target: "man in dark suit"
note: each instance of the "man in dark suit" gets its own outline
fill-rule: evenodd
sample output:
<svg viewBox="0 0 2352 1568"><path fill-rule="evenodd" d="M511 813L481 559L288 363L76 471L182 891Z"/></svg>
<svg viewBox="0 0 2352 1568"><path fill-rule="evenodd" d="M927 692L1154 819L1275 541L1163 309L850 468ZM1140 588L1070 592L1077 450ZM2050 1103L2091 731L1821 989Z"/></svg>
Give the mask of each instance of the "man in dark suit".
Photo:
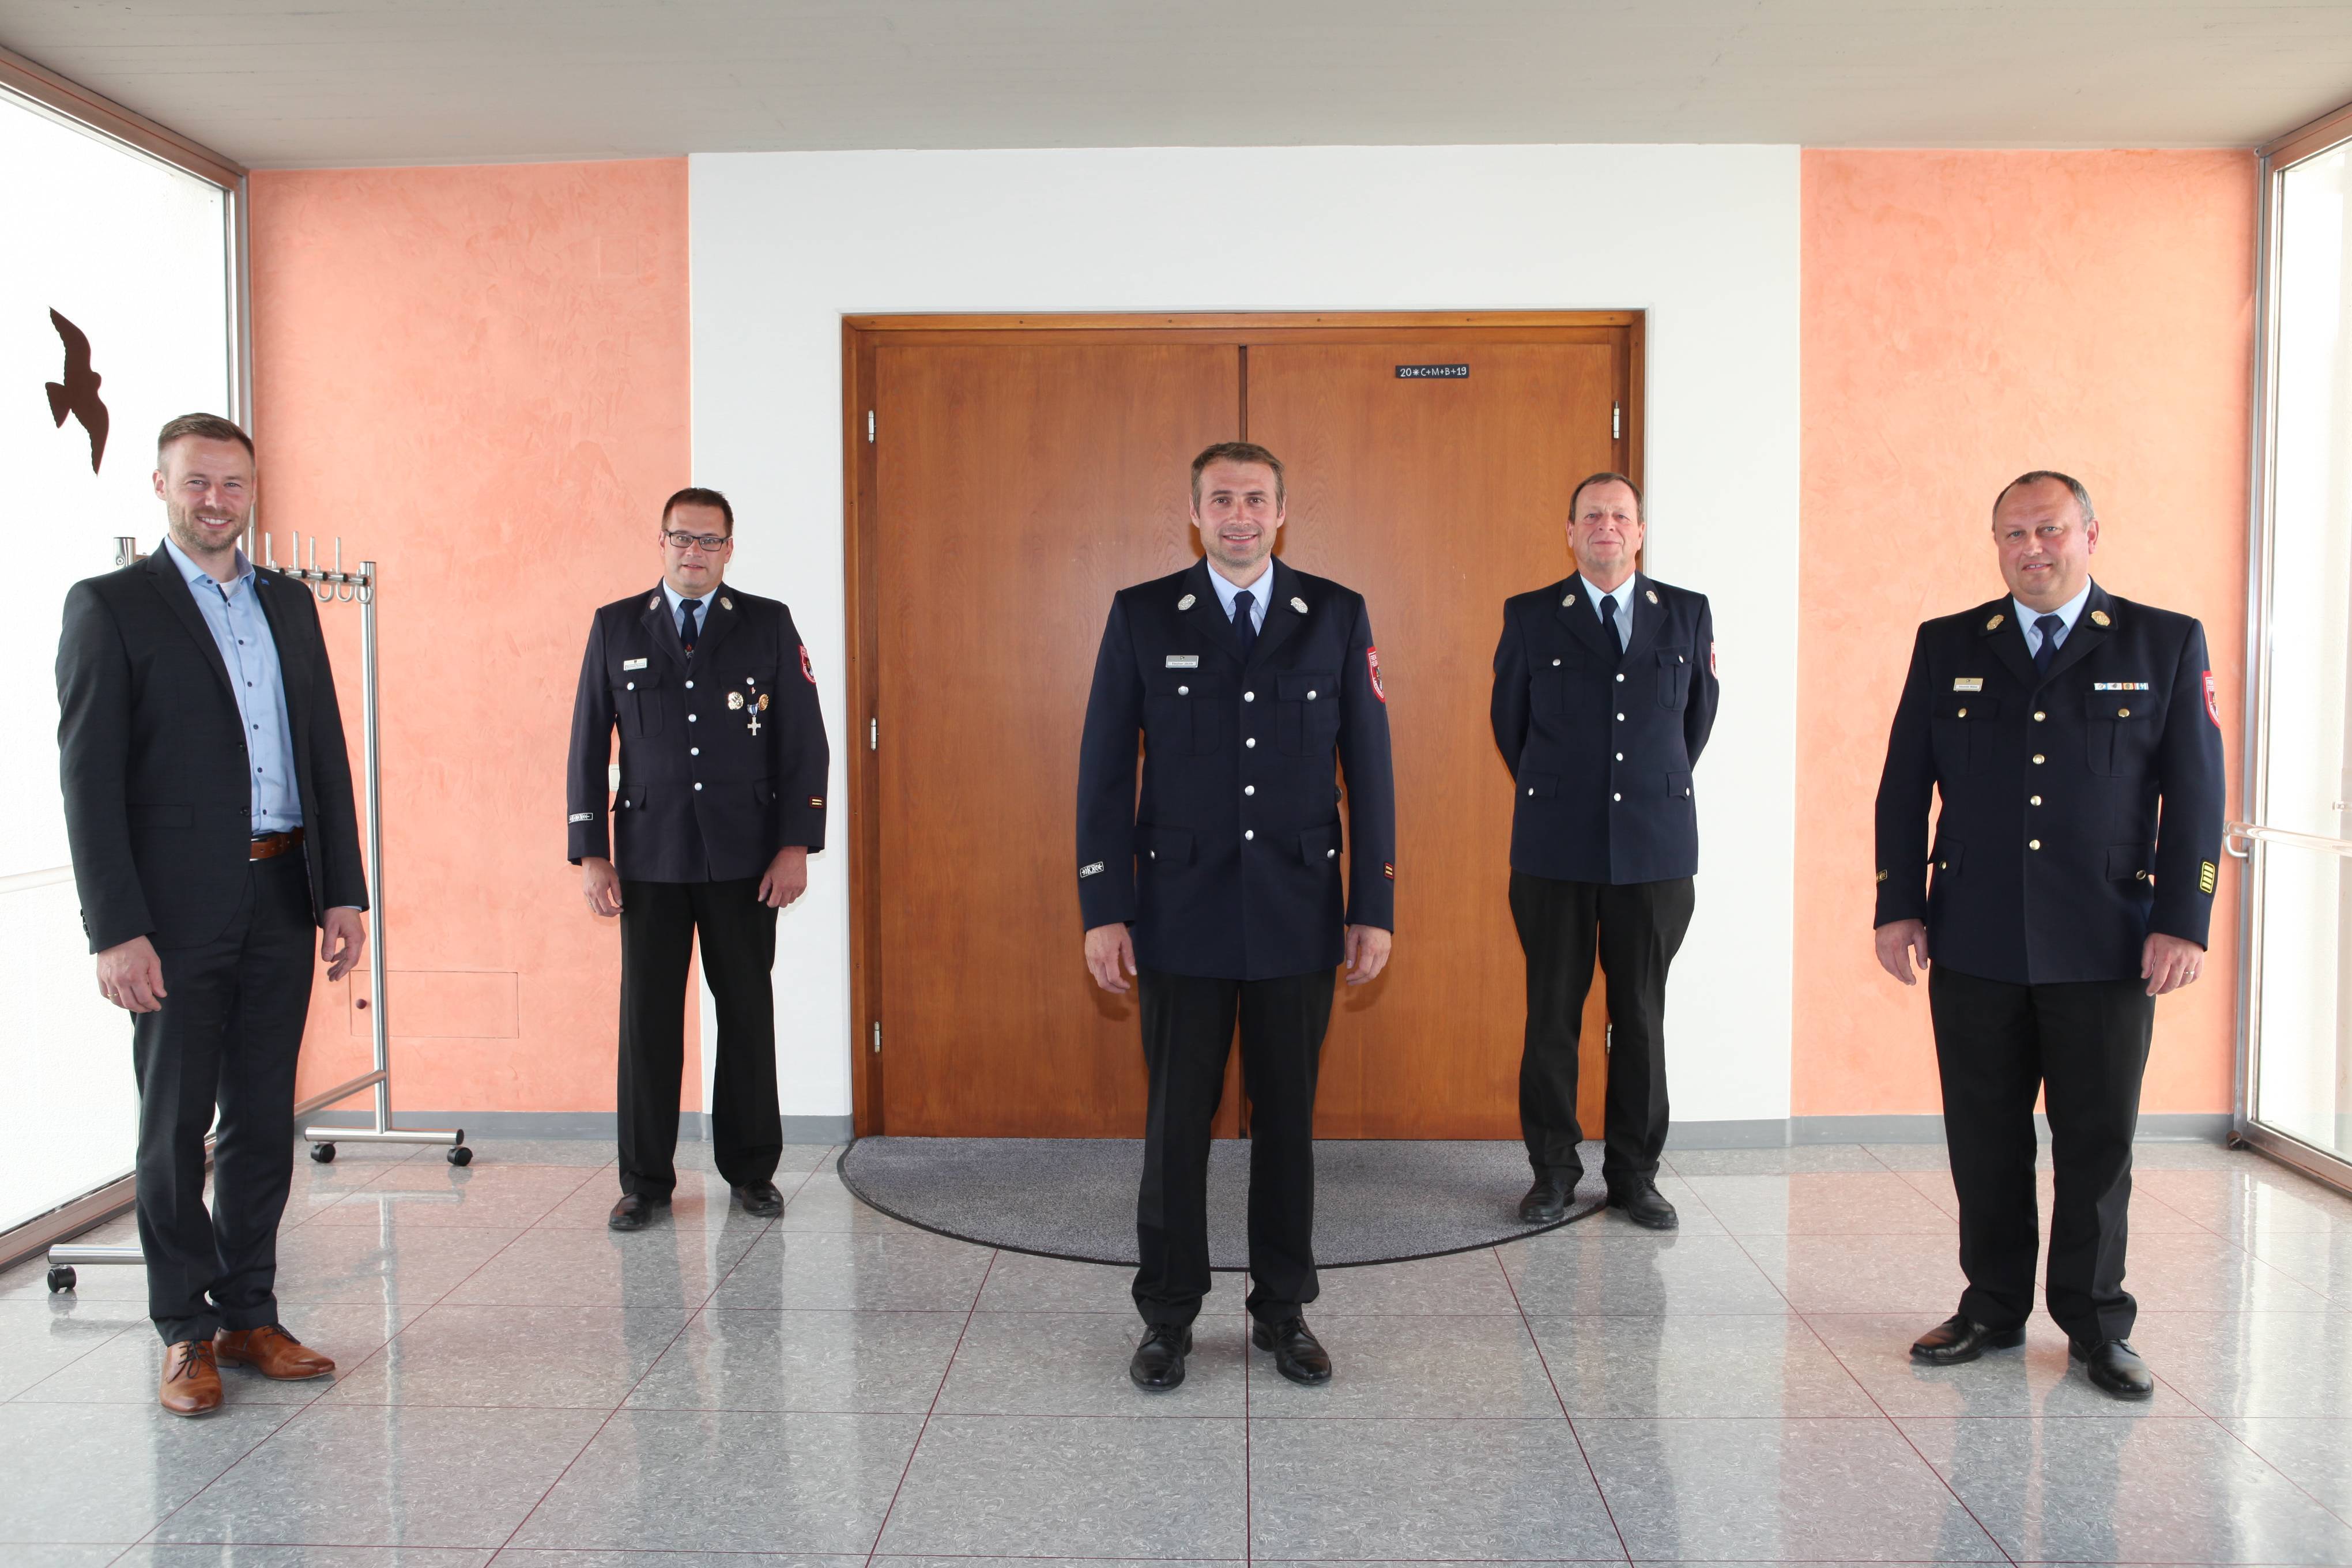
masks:
<svg viewBox="0 0 2352 1568"><path fill-rule="evenodd" d="M1526 958L1528 1016L1520 1075L1520 1114L1534 1179L1519 1205L1520 1218L1539 1224L1560 1220L1582 1174L1577 1108L1580 1022L1597 953L1606 982L1611 1032L1605 1100L1603 1171L1610 1204L1650 1229L1675 1229L1678 1215L1654 1182L1670 1120L1663 1022L1667 972L1694 913L1697 846L1693 775L1718 705L1711 616L1706 596L1652 579L1635 569L1644 530L1640 490L1623 475L1601 473L1585 479L1571 495L1568 531L1578 571L1563 581L1507 601L1490 708L1494 734L1515 781L1509 899Z"/></svg>
<svg viewBox="0 0 2352 1568"><path fill-rule="evenodd" d="M1139 985L1149 1105L1134 1298L1148 1328L1129 1369L1139 1387L1162 1392L1182 1382L1192 1322L1211 1282L1205 1199L1210 1132L1238 1016L1244 1078L1252 1106L1249 1254L1254 1341L1294 1383L1327 1382L1331 1362L1302 1319L1318 1289L1313 1258L1313 1110L1320 1050L1342 962L1351 985L1373 980L1390 955L1396 868L1390 734L1377 656L1362 596L1270 558L1286 511L1281 463L1261 447L1234 441L1208 447L1192 464L1192 518L1207 558L1187 570L1117 594L1100 647L1084 727L1077 795L1077 882L1088 969L1108 992ZM1345 773L1352 841L1343 890L1337 773ZM1145 752L1138 804L1138 732Z"/></svg>
<svg viewBox="0 0 2352 1568"><path fill-rule="evenodd" d="M829 752L811 663L786 605L724 584L732 549L732 507L718 490L688 488L666 502L658 539L663 577L656 588L603 606L593 616L577 689L568 773L568 858L583 867L584 897L593 914L621 921L622 974L616 1107L621 1195L607 1221L613 1230L641 1230L674 1192L687 976L696 942L719 1017L710 1121L716 1163L741 1208L758 1217L781 1214L782 1199L772 1180L782 1150L772 980L778 912L805 890L808 853L824 846ZM610 781L614 726L621 731L616 787Z"/></svg>
<svg viewBox="0 0 2352 1568"><path fill-rule="evenodd" d="M1992 536L2010 595L1922 625L1895 720L1876 806L1876 955L1906 986L1934 952L1928 991L1968 1286L1956 1314L1913 1345L1915 1359L1946 1365L2022 1343L2039 1248L2034 1100L2045 1097L2055 1179L2045 1301L2094 1384L2121 1399L2148 1398L2154 1381L2128 1342L2137 1303L2123 1288L2133 1141L2156 999L2200 975L2218 874L2225 784L2219 714L2202 627L2194 618L2109 595L2089 575L2100 526L2083 485L2063 474L2036 470L2011 482L1995 502ZM1926 822L1932 790L1942 797L1931 851Z"/></svg>
<svg viewBox="0 0 2352 1568"><path fill-rule="evenodd" d="M275 1239L291 1177L295 1071L313 979L309 937L319 928L330 981L343 977L363 951L367 898L343 729L315 605L306 587L251 565L240 546L257 478L251 441L228 420L191 414L163 426L154 480L169 525L163 545L133 565L77 584L68 594L57 666L65 812L82 914L102 994L133 1016L133 1061L141 1095L135 1200L152 1320L167 1348L158 1398L174 1415L205 1415L223 1402L217 1363L250 1365L273 1379L325 1376L334 1363L299 1342L278 1321ZM205 1137L218 1110L213 1212L205 1207Z"/></svg>

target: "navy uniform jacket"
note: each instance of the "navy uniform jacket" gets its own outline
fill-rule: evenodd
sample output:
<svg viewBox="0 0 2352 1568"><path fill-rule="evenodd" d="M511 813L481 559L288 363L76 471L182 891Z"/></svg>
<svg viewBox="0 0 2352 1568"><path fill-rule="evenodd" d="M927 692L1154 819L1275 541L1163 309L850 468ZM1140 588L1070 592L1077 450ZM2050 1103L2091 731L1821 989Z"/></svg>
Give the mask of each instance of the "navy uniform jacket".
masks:
<svg viewBox="0 0 2352 1568"><path fill-rule="evenodd" d="M1245 667L1205 563L1116 595L1093 676L1080 757L1076 820L1079 902L1087 928L1130 922L1139 966L1185 975L1255 980L1333 968L1342 961L1345 923L1392 930L1395 846L1390 730L1366 605L1360 595L1276 561L1256 590L1271 589L1263 626ZM1343 843L1334 759L1346 777L1352 844ZM1138 731L1144 751L1139 804L1136 785ZM1341 851L1348 850L1347 904L1342 913Z"/></svg>
<svg viewBox="0 0 2352 1568"><path fill-rule="evenodd" d="M1496 655L1491 718L1496 742L1516 781L1510 864L1513 870L1558 880L1627 884L1691 877L1698 867L1693 773L1715 720L1719 692L1714 666L1711 615L1706 596L1635 574L1632 591L1633 633L1621 660L1579 574L1506 602L1503 632Z"/></svg>
<svg viewBox="0 0 2352 1568"><path fill-rule="evenodd" d="M757 878L782 847L823 847L829 752L809 660L785 605L725 585L707 602L694 655L685 653L667 599L657 584L654 591L602 606L593 619L575 700L568 781L569 858L609 858L624 879L680 883ZM620 777L608 847L607 807L611 735L616 721L621 731Z"/></svg>
<svg viewBox="0 0 2352 1568"><path fill-rule="evenodd" d="M2202 626L2194 618L2111 596L2095 584L2044 679L2036 672L2009 597L1922 624L1895 721L1876 805L1877 894L1874 925L1924 919L1931 961L1984 979L2032 984L2138 978L2145 939L2153 931L2206 945L2223 825L2225 761ZM1932 853L1925 832L1931 784L1942 796Z"/></svg>

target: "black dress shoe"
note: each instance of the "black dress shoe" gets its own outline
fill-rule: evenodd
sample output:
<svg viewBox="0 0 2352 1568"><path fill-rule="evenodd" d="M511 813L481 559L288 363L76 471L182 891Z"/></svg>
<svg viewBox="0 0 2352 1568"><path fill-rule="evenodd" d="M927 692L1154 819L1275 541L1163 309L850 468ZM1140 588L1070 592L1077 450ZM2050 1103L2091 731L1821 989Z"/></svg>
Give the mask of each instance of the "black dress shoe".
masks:
<svg viewBox="0 0 2352 1568"><path fill-rule="evenodd" d="M783 1198L776 1185L768 1180L735 1185L730 1189L735 1201L746 1214L757 1217L775 1217L782 1213Z"/></svg>
<svg viewBox="0 0 2352 1568"><path fill-rule="evenodd" d="M1129 1375L1138 1387L1152 1392L1166 1392L1179 1386L1185 1378L1185 1358L1193 1346L1190 1329L1155 1323L1147 1327L1146 1334L1130 1360Z"/></svg>
<svg viewBox="0 0 2352 1568"><path fill-rule="evenodd" d="M2145 1400L2152 1397L2155 1384L2150 1371L2127 1341L2116 1338L2091 1347L2070 1342L2070 1358L2084 1363L2090 1383L2114 1397L2126 1400Z"/></svg>
<svg viewBox="0 0 2352 1568"><path fill-rule="evenodd" d="M1253 1322L1252 1342L1258 1349L1270 1350L1275 1354L1276 1370L1288 1380L1301 1384L1317 1385L1329 1382L1332 1372L1330 1358L1301 1318L1296 1316L1275 1322L1257 1321Z"/></svg>
<svg viewBox="0 0 2352 1568"><path fill-rule="evenodd" d="M635 1231L645 1229L651 1222L655 1207L668 1206L670 1200L667 1195L650 1197L635 1194L624 1194L608 1215L608 1228L614 1231Z"/></svg>
<svg viewBox="0 0 2352 1568"><path fill-rule="evenodd" d="M1569 1173L1538 1172L1530 1187L1518 1204L1517 1216L1523 1223L1548 1224L1561 1220L1572 1197L1577 1177Z"/></svg>
<svg viewBox="0 0 2352 1568"><path fill-rule="evenodd" d="M1675 1207L1658 1190L1653 1179L1646 1176L1628 1179L1611 1187L1607 1201L1609 1206L1621 1208L1633 1224L1655 1230L1673 1230L1678 1228L1678 1215Z"/></svg>
<svg viewBox="0 0 2352 1568"><path fill-rule="evenodd" d="M1958 1313L1922 1335L1909 1349L1914 1361L1940 1365L1958 1364L1978 1359L1986 1349L2012 1349L2024 1343L2025 1330L2021 1326L1997 1331Z"/></svg>

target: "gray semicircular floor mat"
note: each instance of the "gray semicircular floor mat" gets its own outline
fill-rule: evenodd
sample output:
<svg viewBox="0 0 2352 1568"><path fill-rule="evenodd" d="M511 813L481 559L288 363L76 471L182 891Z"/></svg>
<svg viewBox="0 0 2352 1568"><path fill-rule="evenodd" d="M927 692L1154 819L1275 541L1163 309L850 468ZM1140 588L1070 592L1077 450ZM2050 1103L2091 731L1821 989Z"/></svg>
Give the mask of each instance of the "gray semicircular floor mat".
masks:
<svg viewBox="0 0 2352 1568"><path fill-rule="evenodd" d="M856 1196L883 1213L929 1230L988 1246L1074 1260L1132 1266L1137 1262L1135 1212L1143 1147L1141 1140L877 1137L856 1140L839 1159L840 1177ZM1516 1207L1530 1179L1525 1149L1518 1142L1318 1140L1315 1145L1317 1176L1315 1247L1319 1267L1350 1267L1445 1254L1525 1237L1585 1217L1604 1204L1599 1142L1581 1146L1585 1174L1564 1221L1535 1226L1517 1219ZM1245 1267L1249 1142L1221 1139L1212 1144L1207 1187L1212 1267L1236 1271Z"/></svg>

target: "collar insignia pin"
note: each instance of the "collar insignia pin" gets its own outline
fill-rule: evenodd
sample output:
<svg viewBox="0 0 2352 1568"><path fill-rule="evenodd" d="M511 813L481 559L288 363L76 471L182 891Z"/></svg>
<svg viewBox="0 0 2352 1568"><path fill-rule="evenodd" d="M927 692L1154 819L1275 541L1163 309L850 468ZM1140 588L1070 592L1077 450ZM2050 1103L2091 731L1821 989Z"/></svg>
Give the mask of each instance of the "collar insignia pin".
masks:
<svg viewBox="0 0 2352 1568"><path fill-rule="evenodd" d="M1306 602L1300 597L1294 596L1289 600L1290 606L1297 612L1303 615L1308 613L1308 607Z"/></svg>
<svg viewBox="0 0 2352 1568"><path fill-rule="evenodd" d="M1180 612L1189 610L1196 602L1196 595L1188 593L1178 601L1177 607Z"/></svg>
<svg viewBox="0 0 2352 1568"><path fill-rule="evenodd" d="M2093 610L2091 614L2091 618L2095 624L2104 627L2111 625L2111 620L2107 614L2102 610Z"/></svg>
<svg viewBox="0 0 2352 1568"><path fill-rule="evenodd" d="M1645 597L1649 603L1655 605L1659 603L1659 597L1654 589L1645 591Z"/></svg>
<svg viewBox="0 0 2352 1568"><path fill-rule="evenodd" d="M731 602L731 598L722 595L719 601L723 609L731 611L733 607Z"/></svg>
<svg viewBox="0 0 2352 1568"><path fill-rule="evenodd" d="M1987 622L1984 628L1988 631L1995 630L2002 624L2005 617L2002 614L1996 613Z"/></svg>

